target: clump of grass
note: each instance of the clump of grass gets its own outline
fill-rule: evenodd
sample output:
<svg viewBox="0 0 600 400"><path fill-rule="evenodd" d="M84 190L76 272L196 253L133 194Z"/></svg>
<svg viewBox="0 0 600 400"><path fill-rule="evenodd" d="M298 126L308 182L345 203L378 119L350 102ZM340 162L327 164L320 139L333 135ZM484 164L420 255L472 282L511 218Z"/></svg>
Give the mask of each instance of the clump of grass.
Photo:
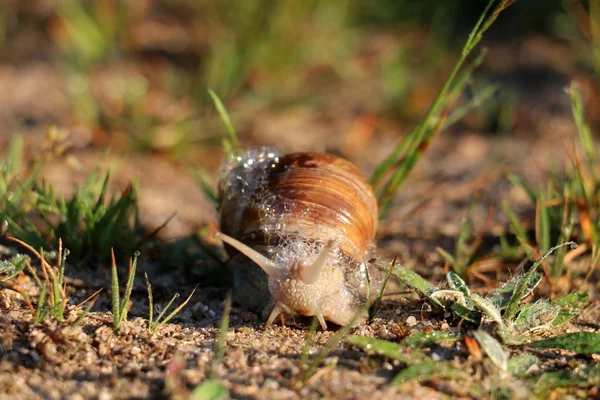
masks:
<svg viewBox="0 0 600 400"><path fill-rule="evenodd" d="M518 218L507 202L503 202L503 206L515 235L519 241L522 251L532 260L548 250L552 242L575 240L581 245L576 254L591 253L586 263L590 273L600 256L600 174L600 150L594 139L590 129L585 120L585 112L580 92L576 83L572 83L569 92L571 96L573 116L578 130L578 145L567 145L566 149L569 157L566 167L566 174L565 178L552 177L545 188L533 189L520 176L510 175L509 179L526 193L529 200L536 210L534 241L529 235L525 226ZM542 266L553 290L556 283L566 272L567 249L560 249L551 261ZM579 153L578 147L584 150L583 158Z"/></svg>
<svg viewBox="0 0 600 400"><path fill-rule="evenodd" d="M117 333L121 325L127 318L128 313L131 307L131 303L130 299L132 293L135 276L137 265L137 261L140 254L139 252L134 252L134 257L129 259L129 265L125 290L123 297L121 299L118 272L114 253L111 249L111 270L112 282L111 280L112 298L113 328Z"/></svg>
<svg viewBox="0 0 600 400"><path fill-rule="evenodd" d="M77 189L72 198L67 200L56 195L53 187L39 178L46 158L57 156L61 158L63 149L59 149L58 154L43 154L26 167L23 162L24 156L23 141L21 137L17 136L12 139L7 158L0 172L0 219L7 222L10 233L36 248L48 249L48 243L56 242L60 239L79 263L87 259L108 254L109 250L115 247L125 252L130 251L138 245L137 234L139 227L137 200L137 183L132 183L119 195L113 195L108 198L108 187L110 172L102 174L99 166L90 174L83 185ZM50 143L43 147L49 151L55 152L60 143L52 143L50 138ZM51 127L48 134L52 139L57 137L56 128Z"/></svg>
<svg viewBox="0 0 600 400"><path fill-rule="evenodd" d="M542 276L537 269L550 254L564 246L576 246L574 242L567 242L550 248L543 256L538 259L526 273L516 276L509 281L500 285L485 296L473 293L461 277L452 271L447 274L448 289L441 289L422 279L415 273L398 266L394 270L394 274L403 282L420 293L436 308L449 311L459 318L478 326L486 319L490 320L496 323L498 327L498 332L506 343L520 343L527 340L532 334L546 328L563 325L580 312L586 304L588 299L587 293L573 294L557 298L550 302L543 300L532 303L525 303L524 299L528 297L542 280Z"/></svg>
<svg viewBox="0 0 600 400"><path fill-rule="evenodd" d="M167 304L161 311L155 321L154 318L154 309L152 289L151 285L148 278L147 274L145 273L146 284L148 292L149 308L148 329L148 333L152 334L166 324L178 313L183 309L191 299L196 290L195 287L186 300L177 307L169 314L165 317L164 315L169 309L175 300L179 297L179 293L176 293Z"/></svg>
<svg viewBox="0 0 600 400"><path fill-rule="evenodd" d="M19 255L8 261L2 261L2 267L11 272L0 281L0 287L8 288L17 292L22 296L33 316L34 323L40 323L47 318L51 318L60 322L64 322L70 313L81 308L87 303L87 305L79 315L73 325L79 324L92 308L99 296L100 289L71 310L67 311L68 297L66 293L65 272L66 261L69 251L63 248L61 239L59 241L57 263L54 267L47 261L43 248L38 252L28 244L16 238L10 237L8 239L20 244L39 258L42 275L42 279L30 264L28 257ZM27 269L33 278L40 292L37 296L35 309L29 294L21 287L11 281L26 269Z"/></svg>
<svg viewBox="0 0 600 400"><path fill-rule="evenodd" d="M106 58L111 52L116 41L119 24L118 19L124 15L118 15L113 11L122 12L119 6L115 11L105 7L101 7L99 3L87 7L77 1L68 0L55 4L59 24L51 32L56 43L74 65L80 68L88 68Z"/></svg>
<svg viewBox="0 0 600 400"><path fill-rule="evenodd" d="M588 303L589 295L584 292L573 293L548 301L544 299L529 303L524 300L531 294L542 278L538 270L543 261L553 252L564 246L575 245L572 241L551 248L524 274L516 276L508 282L500 285L485 296L473 293L459 275L452 271L447 275L448 289L440 289L413 272L396 265L393 272L406 284L416 290L429 301L434 308L451 312L461 320L470 322L465 328L476 327L474 331L457 335L444 331L430 330L413 334L396 343L391 341L352 335L346 339L348 343L369 352L400 362L404 367L391 381L391 385L402 384L418 380L422 384L443 379L464 381L468 385L471 375L454 362L436 359L425 348L442 341L454 341L462 337L469 352L475 360L482 360L484 352L501 377L508 373L523 380L519 385L535 393L563 387L578 386L592 387L598 379L598 368L592 362L576 373L565 371L559 375L554 372L530 375L530 368L540 362L536 356L528 352L528 348L543 348L562 349L585 355L596 354L600 351L600 334L591 332L576 332L555 336L542 340L533 340L539 333L546 337L555 328L563 325L579 314ZM511 358L507 345L520 347L519 355ZM503 390L509 397L515 388L505 386ZM477 384L467 389L477 391L481 389ZM493 322L484 324L485 320Z"/></svg>
<svg viewBox="0 0 600 400"><path fill-rule="evenodd" d="M481 391L480 383L472 380L472 374L465 370L463 366L457 366L456 362L434 360L422 347L409 344L409 342L420 342L423 336L431 337L427 343L431 344L448 339L448 335L441 331L434 331L426 333L415 333L399 343L378 339L359 336L349 336L347 342L370 353L400 362L404 366L391 381L392 386L417 381L421 384L431 381L435 382L440 379L461 381L471 395ZM540 360L534 355L527 352L527 347L522 348L520 354L513 357L495 337L486 331L479 329L464 336L465 343L469 343L469 349L478 361L483 359L482 350L503 377L512 375L512 379L518 379L519 393L525 388L535 393L561 387L580 386L593 387L600 378L597 363L591 363L578 371L545 372L531 376L528 372L532 367L539 364ZM531 342L529 346L535 348L551 348L568 350L583 354L597 353L600 348L600 334L588 332L580 332L558 336L547 340ZM503 389L508 399L512 397L511 393L516 387L504 385ZM483 390L484 396L489 396L489 390Z"/></svg>
<svg viewBox="0 0 600 400"><path fill-rule="evenodd" d="M484 34L496 20L501 12L517 1L515 0L501 0L490 14L494 0L490 0L470 34L454 67L433 102L423 120L405 136L386 159L376 169L371 179L371 183L375 190L380 208L380 218L385 218L389 211L394 198L410 173L429 145L434 136L442 129L455 103L465 88L474 69L480 65L485 54L483 51L466 69L462 69L464 63L482 38ZM454 115L451 119L455 119Z"/></svg>

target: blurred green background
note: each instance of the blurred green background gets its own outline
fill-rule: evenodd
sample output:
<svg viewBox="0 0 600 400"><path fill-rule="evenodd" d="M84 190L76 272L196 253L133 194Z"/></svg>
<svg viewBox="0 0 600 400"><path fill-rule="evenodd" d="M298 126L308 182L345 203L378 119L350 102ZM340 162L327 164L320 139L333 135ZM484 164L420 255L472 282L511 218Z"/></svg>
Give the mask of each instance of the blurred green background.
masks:
<svg viewBox="0 0 600 400"><path fill-rule="evenodd" d="M267 119L279 110L305 106L334 121L340 114L365 115L409 126L420 119L454 62L468 33L487 2L480 0L276 0L5 0L0 3L0 88L0 109L2 145L13 134L40 131L52 122L80 133L86 145L110 145L136 151L164 153L177 160L190 158L194 148L219 146L223 132L206 91L212 87L229 109L245 143L260 142L252 134L252 120ZM480 110L466 120L469 127L485 132L508 131L517 125L519 104L542 102L561 110L569 101L551 100L573 76L581 76L590 99L595 92L597 77L593 53L594 33L589 2L570 0L521 0L507 10L486 36L484 44L491 47L490 55L470 88L472 94L497 81L501 86Z"/></svg>

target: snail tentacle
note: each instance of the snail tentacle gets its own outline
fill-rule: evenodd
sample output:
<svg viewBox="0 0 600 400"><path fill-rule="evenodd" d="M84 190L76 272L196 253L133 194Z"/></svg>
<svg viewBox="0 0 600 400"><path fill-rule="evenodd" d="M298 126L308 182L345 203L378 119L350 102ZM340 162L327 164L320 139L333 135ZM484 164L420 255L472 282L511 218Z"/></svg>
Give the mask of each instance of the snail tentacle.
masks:
<svg viewBox="0 0 600 400"><path fill-rule="evenodd" d="M217 236L224 242L230 245L242 253L258 265L262 269L263 269L268 276L275 277L278 269L275 263L260 253L241 242L221 232L217 232Z"/></svg>
<svg viewBox="0 0 600 400"><path fill-rule="evenodd" d="M310 265L305 266L300 272L300 276L303 282L307 284L311 284L315 283L318 279L320 274L328 259L334 244L334 240L329 240L321 251L314 262Z"/></svg>

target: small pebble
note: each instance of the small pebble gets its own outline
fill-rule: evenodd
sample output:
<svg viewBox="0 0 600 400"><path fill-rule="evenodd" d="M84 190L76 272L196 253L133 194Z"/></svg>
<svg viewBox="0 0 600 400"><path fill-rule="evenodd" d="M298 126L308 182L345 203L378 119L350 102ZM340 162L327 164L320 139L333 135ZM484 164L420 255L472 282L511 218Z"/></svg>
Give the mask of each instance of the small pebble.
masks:
<svg viewBox="0 0 600 400"><path fill-rule="evenodd" d="M411 327L417 325L418 323L416 317L412 316L409 316L406 320L406 325Z"/></svg>
<svg viewBox="0 0 600 400"><path fill-rule="evenodd" d="M103 390L103 391L100 392L98 396L98 400L111 400L113 399L112 395L108 392Z"/></svg>
<svg viewBox="0 0 600 400"><path fill-rule="evenodd" d="M130 351L130 355L134 356L139 354L141 353L141 349L137 346L133 346Z"/></svg>
<svg viewBox="0 0 600 400"><path fill-rule="evenodd" d="M265 388L275 390L279 388L279 384L276 380L269 378L264 381L264 386Z"/></svg>

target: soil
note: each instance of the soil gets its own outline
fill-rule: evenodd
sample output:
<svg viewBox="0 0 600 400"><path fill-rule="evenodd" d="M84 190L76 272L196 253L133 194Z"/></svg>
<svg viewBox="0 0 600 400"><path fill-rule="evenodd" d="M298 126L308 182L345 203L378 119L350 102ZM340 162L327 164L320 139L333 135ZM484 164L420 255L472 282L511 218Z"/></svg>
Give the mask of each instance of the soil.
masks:
<svg viewBox="0 0 600 400"><path fill-rule="evenodd" d="M199 254L197 243L185 241L200 228L216 224L216 211L188 170L190 165L202 165L216 181L222 151L198 146L180 160L158 150L144 153L128 152L119 140L84 126L72 116L60 70L49 61L37 61L22 66L0 65L0 120L0 142L4 147L15 132L23 132L30 156L41 147L48 122L54 122L71 133L70 163L62 159L49 162L42 174L58 191L68 196L100 160L105 143L118 143L110 158L120 161L111 188L119 192L134 176L140 179L139 205L142 224L149 232L175 214L153 245L140 259L140 271L147 271L155 293L155 302L165 304L176 291L184 297L200 284L190 303L169 323L150 335L147 330L147 296L142 272L138 273L129 317L117 335L113 330L110 297L104 293L89 315L76 327L50 320L36 325L20 296L10 290L0 290L0 396L4 399L89 399L186 398L192 389L209 378L217 378L235 399L350 398L487 398L501 387L515 398L530 398L530 389L508 374L501 373L488 359L475 356L461 341L431 345L426 351L441 361L448 360L472 377L472 381L448 380L435 377L393 387L389 382L405 365L363 351L342 341L330 351L309 380L303 385L301 359L309 330L307 320L288 320L287 326L264 327L262 317L233 304L223 360L214 364L214 350L228 290L220 265L205 255L164 266L156 254L168 259L174 244L189 245L191 254ZM486 251L491 252L509 226L500 201L507 200L531 228L535 214L522 191L515 188L505 177L508 171L522 176L534 186L542 183L566 157L562 139L573 140L576 131L570 113L568 96L562 91L575 67L542 54L509 66L500 56L488 59L482 71L522 94L510 130L495 134L481 114L473 114L435 139L398 197L392 213L381 224L378 237L379 255L390 259L398 255L404 264L436 284L444 280L444 262L435 247L451 250L472 199L476 199L474 218L476 229L485 231ZM364 100L363 93L381 84L365 70L354 86L342 81L328 86L311 106L267 107L245 113L243 100L232 107L242 142L249 146L274 145L284 151L328 151L350 158L368 176L412 124L391 119L385 112L353 111L375 109L382 99ZM463 334L470 328L447 316L430 312L419 297L396 284L395 292L385 297L380 311L372 324L361 323L349 332L397 342L412 332L439 330ZM110 265L104 259L83 270L69 264L66 274L71 308L99 288L110 293ZM600 272L597 268L587 281L567 282L561 290L589 290L591 299L585 310L565 328L541 333L547 335L581 330L600 332ZM541 362L532 374L578 368L599 358L552 350L535 351ZM532 36L515 45L489 43L489 53L509 55L526 53L548 39ZM493 281L500 281L513 274L520 260L508 262L492 258L480 271ZM333 328L315 335L308 354L314 357L337 330ZM567 391L570 396L594 398L599 395L597 387L584 386ZM594 115L594 87L584 75L579 77ZM204 244L219 257L225 257L218 244L207 239ZM4 241L4 256L24 250ZM472 278L473 289L484 292L490 289L480 280ZM536 82L526 79L532 71L545 71ZM27 288L34 288L27 274L18 283ZM560 43L551 43L553 51L567 51ZM121 74L122 70L107 67L104 74ZM508 349L513 356L523 352L517 347ZM384 34L374 47L390 39ZM425 111L414 104L417 116ZM50 102L39 101L46 96L53 98Z"/></svg>

